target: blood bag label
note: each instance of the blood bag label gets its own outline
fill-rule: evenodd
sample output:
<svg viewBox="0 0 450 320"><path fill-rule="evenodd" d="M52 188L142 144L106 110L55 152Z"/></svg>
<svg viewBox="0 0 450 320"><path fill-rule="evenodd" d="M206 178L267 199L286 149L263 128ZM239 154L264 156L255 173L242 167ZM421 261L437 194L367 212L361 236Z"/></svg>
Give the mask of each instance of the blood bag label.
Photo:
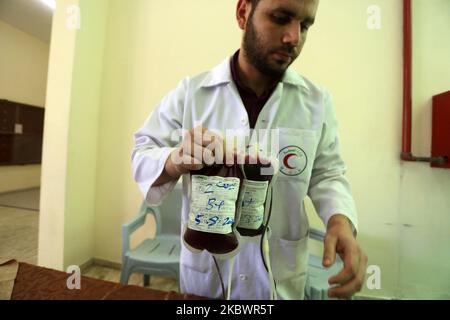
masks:
<svg viewBox="0 0 450 320"><path fill-rule="evenodd" d="M239 178L211 176L194 175L190 178L192 183L190 208L188 224L189 229L205 232L220 234L227 234L232 232L232 226L235 221L236 203L239 193L239 188L240 182Z"/></svg>
<svg viewBox="0 0 450 320"><path fill-rule="evenodd" d="M242 187L241 203L240 218L239 222L238 227L252 230L256 230L260 228L264 220L264 205L266 198L268 186L268 181L260 181L244 180Z"/></svg>

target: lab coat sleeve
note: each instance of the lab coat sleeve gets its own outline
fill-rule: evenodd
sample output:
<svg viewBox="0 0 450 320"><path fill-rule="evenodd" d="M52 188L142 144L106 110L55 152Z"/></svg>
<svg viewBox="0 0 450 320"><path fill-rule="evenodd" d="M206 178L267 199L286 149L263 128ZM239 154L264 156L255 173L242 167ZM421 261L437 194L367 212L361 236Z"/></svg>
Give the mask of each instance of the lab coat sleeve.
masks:
<svg viewBox="0 0 450 320"><path fill-rule="evenodd" d="M337 121L331 97L324 89L323 102L323 112L324 118L320 140L317 149L308 191L308 194L311 199L318 214L326 227L330 218L336 214L343 214L352 222L354 233L358 228L358 222L356 208L351 192L350 186L345 174L347 169L340 153L340 143L337 128Z"/></svg>
<svg viewBox="0 0 450 320"><path fill-rule="evenodd" d="M135 144L132 154L132 166L134 178L148 203L154 205L161 203L174 187L177 183L176 179L159 186L152 186L164 170L165 164L172 151L176 149L180 142L182 137L181 131L185 97L186 93L187 79L181 82L178 87L169 93L160 103L145 122L142 128L137 131L134 135L134 140Z"/></svg>

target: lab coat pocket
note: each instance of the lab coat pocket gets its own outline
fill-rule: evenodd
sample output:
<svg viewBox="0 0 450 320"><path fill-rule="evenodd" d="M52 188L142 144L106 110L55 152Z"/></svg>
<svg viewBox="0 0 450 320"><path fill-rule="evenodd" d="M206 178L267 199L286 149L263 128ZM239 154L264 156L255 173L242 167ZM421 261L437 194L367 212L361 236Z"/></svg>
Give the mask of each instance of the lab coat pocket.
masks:
<svg viewBox="0 0 450 320"><path fill-rule="evenodd" d="M222 298L221 285L217 272L211 272L211 270L217 271L216 270L213 264L212 256L205 251L198 253L193 253L188 250L182 250L181 256L180 273L180 290L184 293L194 294L200 296L220 299ZM224 269L226 262L219 260L217 260L220 270Z"/></svg>
<svg viewBox="0 0 450 320"><path fill-rule="evenodd" d="M317 132L314 130L306 129L284 128L279 128L279 150L278 157L280 165L278 179L308 183L310 178L316 151L317 143Z"/></svg>
<svg viewBox="0 0 450 320"><path fill-rule="evenodd" d="M194 294L198 296L206 297L216 299L223 299L222 294L220 282L220 278L217 276L217 272L207 272L191 266L185 265L181 265L181 271L183 275L180 279L180 288L183 293Z"/></svg>
<svg viewBox="0 0 450 320"><path fill-rule="evenodd" d="M270 250L271 256L271 264L275 281L276 281L278 298L286 300L303 300L307 274L308 258L308 234L304 238L295 241L282 239L275 239L272 241Z"/></svg>

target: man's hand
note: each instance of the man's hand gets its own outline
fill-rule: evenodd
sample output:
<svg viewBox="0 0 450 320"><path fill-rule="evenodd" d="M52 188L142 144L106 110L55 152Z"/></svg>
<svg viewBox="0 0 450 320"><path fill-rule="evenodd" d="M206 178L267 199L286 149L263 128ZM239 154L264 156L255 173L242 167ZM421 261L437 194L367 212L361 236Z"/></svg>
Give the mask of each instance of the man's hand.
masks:
<svg viewBox="0 0 450 320"><path fill-rule="evenodd" d="M337 274L329 279L329 284L336 287L329 288L328 295L330 298L349 299L357 292L361 290L364 282L368 258L359 246L352 231L351 223L345 215L336 214L329 221L324 242L324 246L323 267L330 267L334 264L337 252L343 261L345 267Z"/></svg>
<svg viewBox="0 0 450 320"><path fill-rule="evenodd" d="M172 180L178 180L180 176L189 172L201 170L206 165L211 165L215 163L223 163L224 157L224 143L222 137L206 129L199 126L186 133L179 147L173 151L166 161L165 165L165 169L161 175L154 184L154 186L160 185Z"/></svg>
<svg viewBox="0 0 450 320"><path fill-rule="evenodd" d="M206 163L206 165L211 165L215 163L223 163L224 156L223 153L223 140L221 136L199 126L186 133L179 148L172 153L166 164L166 169L170 175L172 172L178 176L185 173L202 169Z"/></svg>

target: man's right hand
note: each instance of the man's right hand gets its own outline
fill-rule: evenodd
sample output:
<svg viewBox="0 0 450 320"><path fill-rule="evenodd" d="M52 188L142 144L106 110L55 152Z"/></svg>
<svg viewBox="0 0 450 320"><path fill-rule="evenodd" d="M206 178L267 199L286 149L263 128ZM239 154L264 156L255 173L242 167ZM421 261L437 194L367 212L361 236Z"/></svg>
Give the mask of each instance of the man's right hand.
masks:
<svg viewBox="0 0 450 320"><path fill-rule="evenodd" d="M172 180L177 180L180 176L189 172L201 170L206 165L211 165L215 163L224 163L224 143L223 138L219 135L199 126L186 133L179 147L171 153L166 162L164 171L154 184L154 186L160 185Z"/></svg>

